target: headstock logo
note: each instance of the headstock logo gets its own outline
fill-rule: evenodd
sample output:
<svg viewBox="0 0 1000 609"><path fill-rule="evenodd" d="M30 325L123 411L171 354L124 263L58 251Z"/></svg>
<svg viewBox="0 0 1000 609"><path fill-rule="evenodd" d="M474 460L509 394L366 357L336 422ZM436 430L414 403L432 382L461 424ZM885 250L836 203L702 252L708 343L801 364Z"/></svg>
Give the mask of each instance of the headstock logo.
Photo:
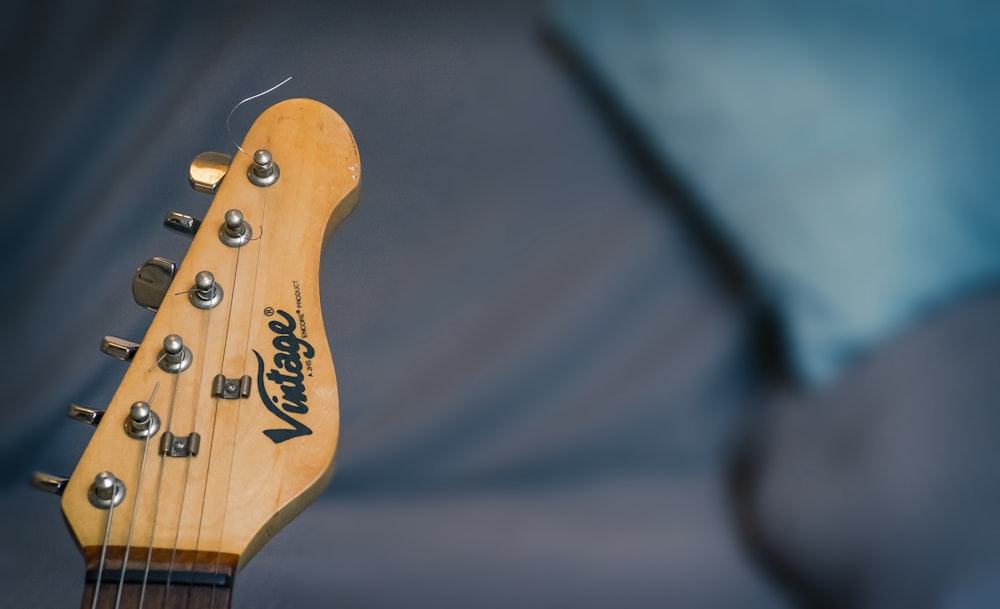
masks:
<svg viewBox="0 0 1000 609"><path fill-rule="evenodd" d="M291 428L268 429L263 432L270 440L276 444L298 437L312 434L312 430L295 415L305 415L308 411L306 390L304 385L303 358L309 361L315 354L314 349L309 343L295 335L296 325L294 318L285 311L279 309L273 312L284 320L275 319L268 322L268 328L275 334L272 343L276 350L273 360L274 367L266 372L263 358L257 351L253 350L258 362L258 372L257 377L258 393L265 408ZM276 389L281 395L271 395L267 380L277 385Z"/></svg>

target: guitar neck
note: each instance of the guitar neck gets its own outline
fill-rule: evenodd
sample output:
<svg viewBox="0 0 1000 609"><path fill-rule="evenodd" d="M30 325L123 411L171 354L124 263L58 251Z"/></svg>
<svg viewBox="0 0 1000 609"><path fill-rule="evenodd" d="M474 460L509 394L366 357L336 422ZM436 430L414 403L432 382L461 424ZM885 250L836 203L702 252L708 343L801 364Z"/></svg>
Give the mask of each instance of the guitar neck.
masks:
<svg viewBox="0 0 1000 609"><path fill-rule="evenodd" d="M85 587L81 609L196 609L229 609L231 605L232 585L237 568L238 556L229 554L141 548L108 547L102 562L100 548L89 548L84 551L87 564Z"/></svg>

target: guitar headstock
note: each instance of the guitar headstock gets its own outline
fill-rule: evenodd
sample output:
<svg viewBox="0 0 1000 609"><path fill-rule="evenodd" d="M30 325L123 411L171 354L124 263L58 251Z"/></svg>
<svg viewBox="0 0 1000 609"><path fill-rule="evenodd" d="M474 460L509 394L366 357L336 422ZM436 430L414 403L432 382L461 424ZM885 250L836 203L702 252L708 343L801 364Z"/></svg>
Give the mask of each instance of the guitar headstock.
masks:
<svg viewBox="0 0 1000 609"><path fill-rule="evenodd" d="M294 517L322 490L332 473L339 428L337 383L320 308L318 281L321 249L327 237L356 204L360 189L360 163L354 138L345 122L331 109L313 100L293 99L273 105L257 119L234 157L199 228L182 263L176 269L146 335L137 349L126 348L131 364L63 492L62 509L69 528L86 556L111 548L140 548L172 552L175 558L186 553L210 553L242 566L274 533ZM200 169L211 179L225 168L218 156ZM172 269L154 265L143 269L169 277Z"/></svg>

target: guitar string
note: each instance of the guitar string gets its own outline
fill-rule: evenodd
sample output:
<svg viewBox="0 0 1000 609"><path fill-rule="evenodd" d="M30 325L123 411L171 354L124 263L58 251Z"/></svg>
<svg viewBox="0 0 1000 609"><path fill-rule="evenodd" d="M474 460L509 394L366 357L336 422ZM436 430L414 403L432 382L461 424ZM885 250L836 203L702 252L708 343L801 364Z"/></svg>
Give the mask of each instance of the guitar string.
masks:
<svg viewBox="0 0 1000 609"><path fill-rule="evenodd" d="M185 459L184 480L174 539L172 546L165 585L164 602L169 594L178 550L180 527L183 517L187 489L190 476L190 459ZM143 608L148 583L156 524L158 520L158 515L166 458L165 454L161 455L159 484L156 499L144 573L140 594L139 609ZM195 375L198 382L195 395L200 395L201 385L205 372L206 359L203 355L208 353L208 339L211 327L212 309L209 309L204 329L202 333L202 347L201 354L198 358L199 373ZM171 403L170 420L164 431L172 430L173 407L174 398ZM199 516L198 535L200 541L201 519L203 515L203 509ZM185 290L174 295L186 295L193 290ZM174 397L175 399L179 379L174 384ZM197 424L197 405L194 413L195 421L193 426ZM208 468L211 461L211 443L209 449ZM208 475L206 470L206 481L205 491L207 492ZM196 557L199 541L196 541L195 547ZM214 440L214 422L212 436ZM157 362L163 359L164 355Z"/></svg>
<svg viewBox="0 0 1000 609"><path fill-rule="evenodd" d="M149 559L151 558L151 553L152 543L149 543L149 552L145 566L140 592L139 609L141 609L144 601L147 583L150 567ZM160 384L158 381L154 386L149 402L151 411ZM155 518L156 508L154 504L154 517L151 523L151 529L155 524ZM148 436L147 438L147 455L148 453ZM137 493L136 501L138 502L138 495ZM145 454L143 462L145 465ZM162 468L161 470L161 479L162 477Z"/></svg>
<svg viewBox="0 0 1000 609"><path fill-rule="evenodd" d="M164 352L159 358L155 360L151 366L146 372L148 373L153 371L160 363L162 361L166 358L167 354L165 351Z"/></svg>
<svg viewBox="0 0 1000 609"><path fill-rule="evenodd" d="M167 575L166 584L169 591L175 569L176 559L178 552L182 523L188 496L188 492L192 467L193 455L183 457L184 463L182 481L182 487L178 512ZM186 370L177 374L189 373L194 376L194 407L192 415L191 433L197 433L198 413L198 404L205 372L208 335L211 325L211 309L209 309L201 333L202 342L201 350L197 356L193 356L198 363L195 369ZM187 597L190 601L190 589L186 589ZM195 560L197 556L197 542L195 546ZM185 374L183 378L187 379L189 375ZM178 386L182 379L178 379Z"/></svg>
<svg viewBox="0 0 1000 609"><path fill-rule="evenodd" d="M212 427L206 460L204 481L201 491L202 508L199 513L196 528L196 536L194 546L196 561L201 544L201 534L204 517L204 505L207 500L212 459L214 451L216 431L218 424L218 409L219 399L217 396L213 402L214 410L212 416ZM202 353L207 355L201 359L203 363L199 378L202 382L205 377L207 366L207 356L209 345L209 337L213 327L212 323L214 308L209 308L207 312L205 327L202 344ZM220 373L224 367L225 351L224 346L222 360L219 364ZM201 386L199 386L196 396L201 396ZM191 594L189 590L188 598L190 603ZM196 404L201 400L196 398ZM196 406L196 416L199 409ZM230 308L233 303L229 302Z"/></svg>
<svg viewBox="0 0 1000 609"><path fill-rule="evenodd" d="M158 480L158 484L151 524L151 528L147 552L146 561L140 593L140 597L139 608L141 609L144 603L150 569L153 548L155 528L159 511L159 506L160 490L162 487L162 481L164 470L165 459L161 456Z"/></svg>
<svg viewBox="0 0 1000 609"><path fill-rule="evenodd" d="M121 601L127 567L132 544L143 481L148 452L150 434L147 434L144 439L142 449L142 456L139 475L136 485L135 497L129 525L129 531L122 564L115 605L115 609L119 609ZM158 381L154 386L149 399L148 404L151 414L156 393L159 386Z"/></svg>
<svg viewBox="0 0 1000 609"><path fill-rule="evenodd" d="M177 538L179 531L182 513L184 493L186 490L186 485L182 490L182 496L179 504L177 518L173 528L174 532L174 538L173 547L165 581L164 602L164 606L168 606L168 601L171 587L176 549ZM171 397L172 403L176 404L177 395L181 379L179 375L175 374L177 378L173 385L173 393ZM189 462L186 458L184 461L184 478L186 478L189 468ZM166 462L168 454L164 453L162 459Z"/></svg>
<svg viewBox="0 0 1000 609"><path fill-rule="evenodd" d="M226 122L226 128L231 140L236 146L239 151L248 156L250 156L234 138L230 126L230 121L233 115L238 108L245 103L274 91L291 80L293 76L289 76L281 82L264 91L258 93L244 99L239 102L232 108L227 117Z"/></svg>
<svg viewBox="0 0 1000 609"><path fill-rule="evenodd" d="M158 483L151 524L150 534L144 571L140 589L139 609L143 608L146 595L153 551L156 526L158 519L165 467L167 461L165 453L161 453ZM170 431L173 427L174 405L179 382L179 374L171 374L170 378L174 379L172 395L163 431ZM168 571L164 595L164 602L169 591L172 572L172 563ZM179 523L183 507L183 494L178 516ZM154 391L154 397L159 386L158 382ZM174 295L185 294L185 291ZM162 360L164 356L161 356L157 361ZM204 358L199 358L199 363Z"/></svg>
<svg viewBox="0 0 1000 609"><path fill-rule="evenodd" d="M94 590L94 595L92 599L91 609L96 609L98 601L103 575L113 521L114 509L114 498L115 491L113 486L112 495L112 499L108 511L105 533L97 576L97 579ZM117 480L114 485L117 486Z"/></svg>
<svg viewBox="0 0 1000 609"><path fill-rule="evenodd" d="M153 505L153 511L150 529L146 560L140 595L140 609L144 602L149 576L156 530L162 493L166 459L165 454L161 453L157 479L157 485ZM174 409L174 397L176 393L176 380L175 375L170 375L172 382L171 397L168 402L166 415L163 419L163 430L166 431L172 428Z"/></svg>
<svg viewBox="0 0 1000 609"><path fill-rule="evenodd" d="M208 500L209 474L211 472L212 454L214 451L215 441L218 428L218 415L220 398L216 397L214 401L213 426L210 445L210 451L206 468L206 472L202 498L202 507L199 518L195 543L196 553L201 546L202 530L203 530L205 506Z"/></svg>
<svg viewBox="0 0 1000 609"><path fill-rule="evenodd" d="M202 506L199 517L195 547L197 557L197 550L200 546L205 512L208 501L208 491L216 434L218 427L219 405L219 397L214 400L213 424L206 467L205 484L202 496ZM240 255L243 245L239 245L236 249L236 259L234 267L232 287L230 296L229 313L225 331L220 372L224 374L225 362L229 339L229 332L232 325L232 318L236 302L235 296L240 265ZM263 91L243 99L233 106L226 118L226 130L231 140L244 155L250 156L233 137L230 123L233 115L239 107L248 102L271 92L290 81L293 77L289 76L279 83ZM215 567L216 575L219 569L222 538L220 531L219 543ZM214 603L215 582L213 582L212 602ZM239 409L237 407L237 424L234 429L238 428ZM207 352L207 331L205 348ZM230 465L230 476L232 468L232 459ZM226 491L228 494L228 479ZM225 518L223 513L223 523ZM176 554L176 545L174 550Z"/></svg>
<svg viewBox="0 0 1000 609"><path fill-rule="evenodd" d="M202 503L196 528L195 548L197 553L201 547L201 543L205 512L209 496L208 491L212 465L219 425L220 397L215 397L213 404L211 439L208 446L209 450L206 464L204 484L202 491ZM219 365L219 373L224 375L226 354L228 347L228 333L232 323L232 317L235 306L235 296L240 263L240 251L243 247L237 247L235 254L235 260L228 305L229 309L223 342L222 355ZM208 344L208 332L206 331L203 348L207 354Z"/></svg>
<svg viewBox="0 0 1000 609"><path fill-rule="evenodd" d="M220 366L220 372L225 374L225 362L229 347L229 337L233 322L233 316L236 308L238 281L242 258L243 244L235 249L235 260L232 278L232 288L230 292L229 310L223 338L222 360ZM219 399L216 399L213 420L212 443L210 450L206 473L206 491L203 498L198 530L198 543L199 547L204 519L204 515L208 500L208 481L211 476L211 467L212 461L211 457L214 452L215 440L217 436L219 411ZM220 533L219 549L221 550L221 531ZM213 597L215 585L213 581ZM224 490L228 492L228 488Z"/></svg>
<svg viewBox="0 0 1000 609"><path fill-rule="evenodd" d="M241 376L246 376L249 344L249 338L253 321L253 312L256 308L256 286L263 243L258 243L256 249L256 257L253 263L252 281L250 287L250 305L246 332L247 342L243 347L243 364ZM222 542L225 536L226 526L226 518L228 511L231 483L236 459L235 448L236 444L234 441L226 482L222 515L223 515L219 539L219 544L215 559L214 573L218 576L221 566L221 558ZM264 230L264 221L267 209L268 191L266 187L261 191L260 216L260 222L258 236L253 242L262 241ZM241 409L237 407L233 431L234 438L238 434ZM213 580L209 609L214 609L217 587Z"/></svg>

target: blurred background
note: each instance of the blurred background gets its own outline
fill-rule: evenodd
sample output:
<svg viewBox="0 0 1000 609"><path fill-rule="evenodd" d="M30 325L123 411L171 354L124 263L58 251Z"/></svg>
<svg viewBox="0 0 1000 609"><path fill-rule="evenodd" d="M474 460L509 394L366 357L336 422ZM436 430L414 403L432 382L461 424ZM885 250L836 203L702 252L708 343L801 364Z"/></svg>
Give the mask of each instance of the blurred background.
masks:
<svg viewBox="0 0 1000 609"><path fill-rule="evenodd" d="M0 224L4 401L0 441L0 575L10 607L75 606L83 590L83 562L61 520L58 501L26 487L33 469L69 474L92 432L63 416L70 401L103 409L126 369L96 349L106 333L139 341L152 316L130 301L134 268L153 255L181 260L189 241L160 226L171 209L200 216L211 201L187 185L187 163L203 150L233 151L225 120L236 102L292 76L280 90L238 108L230 124L238 140L261 110L282 98L314 97L340 112L357 138L364 173L361 203L332 238L322 260L322 310L338 374L342 421L337 473L325 494L270 542L237 578L234 607L408 607L981 608L1000 604L1000 443L1000 358L1000 206L996 205L998 8L979 2L654 2L192 2L12 2L0 7L3 139L10 144Z"/></svg>

